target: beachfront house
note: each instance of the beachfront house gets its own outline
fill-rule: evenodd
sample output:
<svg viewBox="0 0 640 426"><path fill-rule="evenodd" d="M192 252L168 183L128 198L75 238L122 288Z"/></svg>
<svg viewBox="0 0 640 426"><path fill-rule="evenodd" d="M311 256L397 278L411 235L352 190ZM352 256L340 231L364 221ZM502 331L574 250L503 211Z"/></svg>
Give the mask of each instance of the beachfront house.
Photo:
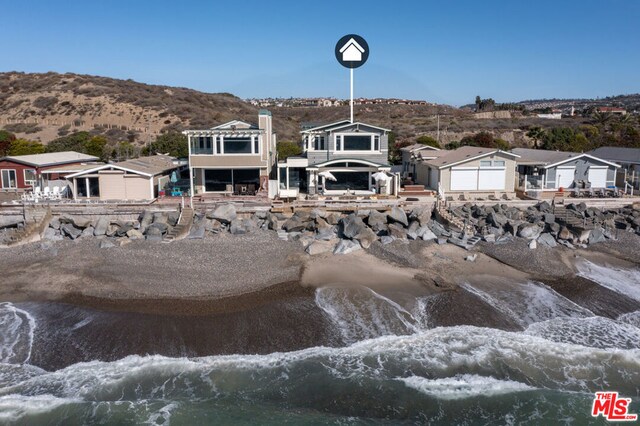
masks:
<svg viewBox="0 0 640 426"><path fill-rule="evenodd" d="M414 180L414 176L416 175L416 163L415 159L417 159L420 152L425 151L439 151L439 149L431 146L417 143L401 148L400 150L401 154L402 166L402 170L401 174L402 178Z"/></svg>
<svg viewBox="0 0 640 426"><path fill-rule="evenodd" d="M80 171L67 176L75 200L128 201L137 201L146 202L154 200L172 179L177 180L182 170L187 168L186 161L165 155L146 156L119 162L89 166Z"/></svg>
<svg viewBox="0 0 640 426"><path fill-rule="evenodd" d="M273 131L271 113L267 110L260 110L258 116L258 125L239 120L234 120L208 129L198 130L187 130L182 133L188 137L189 153L189 163L192 191L193 195L219 194L254 195L260 193L268 193L269 179L276 161L276 135Z"/></svg>
<svg viewBox="0 0 640 426"><path fill-rule="evenodd" d="M392 173L388 158L388 135L391 130L365 123L345 120L308 128L301 131L303 152L300 156L288 158L278 163L278 196L285 198L295 198L302 194L315 195L369 195L378 194L397 195L399 183L399 176Z"/></svg>
<svg viewBox="0 0 640 426"><path fill-rule="evenodd" d="M640 190L640 148L614 147L607 146L598 148L594 150L587 152L591 156L612 162L620 165L622 167L618 171L616 178L616 185L627 191L629 184L635 191Z"/></svg>
<svg viewBox="0 0 640 426"><path fill-rule="evenodd" d="M516 159L519 157L515 154L492 148L466 146L453 150L422 150L411 160L416 169L413 178L414 182L445 196L450 196L456 199L463 197L467 199L494 196L510 198L514 196Z"/></svg>
<svg viewBox="0 0 640 426"><path fill-rule="evenodd" d="M616 171L620 166L613 162L585 153L557 151L523 148L515 148L511 152L519 156L517 161L518 183L518 188L528 195L536 197L544 195L543 193L570 190L579 192L583 190L599 189L601 190L615 186Z"/></svg>
<svg viewBox="0 0 640 426"><path fill-rule="evenodd" d="M38 188L43 189L48 186L50 182L55 182L59 181L69 174L80 169L87 164L92 164L99 160L98 157L72 151L58 152L28 155L8 156L0 158L0 186L2 191L23 191Z"/></svg>

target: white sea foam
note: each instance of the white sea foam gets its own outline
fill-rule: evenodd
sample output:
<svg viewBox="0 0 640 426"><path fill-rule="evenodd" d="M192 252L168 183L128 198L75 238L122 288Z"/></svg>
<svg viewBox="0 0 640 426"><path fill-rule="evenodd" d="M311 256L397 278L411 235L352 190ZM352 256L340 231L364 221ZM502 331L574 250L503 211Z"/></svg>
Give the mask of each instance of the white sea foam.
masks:
<svg viewBox="0 0 640 426"><path fill-rule="evenodd" d="M609 266L604 266L596 264L585 259L582 259L576 263L578 275L593 281L602 286L636 300L640 301L640 269L626 269Z"/></svg>
<svg viewBox="0 0 640 426"><path fill-rule="evenodd" d="M631 325L601 317L593 317L584 319L558 318L543 322L530 325L525 331L525 333L545 338L556 342L578 344L584 346L597 348L640 349L640 329Z"/></svg>
<svg viewBox="0 0 640 426"><path fill-rule="evenodd" d="M640 310L632 312L620 315L617 319L617 321L635 326L635 327L640 328Z"/></svg>
<svg viewBox="0 0 640 426"><path fill-rule="evenodd" d="M397 379L403 382L406 386L425 394L439 399L450 400L464 399L474 397L488 397L525 391L534 390L535 388L519 382L508 380L499 380L492 377L487 377L469 374L463 374L452 377L432 379L417 376L413 376Z"/></svg>
<svg viewBox="0 0 640 426"><path fill-rule="evenodd" d="M531 324L559 317L583 318L595 315L590 311L576 304L542 283L529 281L522 283L489 283L485 285L462 283L462 288L473 294L522 326L526 327Z"/></svg>
<svg viewBox="0 0 640 426"><path fill-rule="evenodd" d="M350 343L386 335L401 335L414 333L426 328L428 320L425 311L426 301L422 299L416 300L415 312L411 312L394 301L366 287L323 287L316 290L315 297L316 304L325 312L334 323L341 334L344 341Z"/></svg>
<svg viewBox="0 0 640 426"><path fill-rule="evenodd" d="M25 417L40 414L47 413L61 406L80 402L79 400L68 398L61 398L51 395L33 395L27 396L14 394L0 396L0 422L9 423L16 422Z"/></svg>
<svg viewBox="0 0 640 426"><path fill-rule="evenodd" d="M4 302L0 304L0 362L9 363L27 363L30 359L34 336L34 332L36 325L34 318L27 312L14 306L12 303Z"/></svg>

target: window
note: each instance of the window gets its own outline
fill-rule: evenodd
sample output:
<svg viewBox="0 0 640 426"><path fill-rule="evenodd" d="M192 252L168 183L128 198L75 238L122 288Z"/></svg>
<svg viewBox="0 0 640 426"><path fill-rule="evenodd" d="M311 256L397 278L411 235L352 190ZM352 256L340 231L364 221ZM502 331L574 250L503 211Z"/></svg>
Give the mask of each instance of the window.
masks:
<svg viewBox="0 0 640 426"><path fill-rule="evenodd" d="M11 188L17 188L17 186L16 171L12 169L13 170L8 170L6 169L1 171L1 174L2 188L8 189Z"/></svg>
<svg viewBox="0 0 640 426"><path fill-rule="evenodd" d="M332 171L332 173L336 179L335 181L329 180L325 180L325 190L370 190L370 176L369 172L342 172Z"/></svg>
<svg viewBox="0 0 640 426"><path fill-rule="evenodd" d="M372 144L372 140L371 135L343 135L342 140L342 151L371 151Z"/></svg>
<svg viewBox="0 0 640 426"><path fill-rule="evenodd" d="M342 150L342 135L336 135L336 148L334 148L338 151Z"/></svg>
<svg viewBox="0 0 640 426"><path fill-rule="evenodd" d="M232 172L229 168L224 170L205 170L204 182L206 191L216 191L221 192L227 190L227 185L232 186Z"/></svg>
<svg viewBox="0 0 640 426"><path fill-rule="evenodd" d="M505 161L503 160L497 160L493 162L494 167L504 167L505 165Z"/></svg>
<svg viewBox="0 0 640 426"><path fill-rule="evenodd" d="M314 150L325 150L325 137L320 135L316 135L314 138Z"/></svg>
<svg viewBox="0 0 640 426"><path fill-rule="evenodd" d="M491 160L484 160L480 161L480 167L491 167L492 163Z"/></svg>
<svg viewBox="0 0 640 426"><path fill-rule="evenodd" d="M255 137L254 138L254 153L256 153L256 154L260 152L259 147L259 137L257 136Z"/></svg>
<svg viewBox="0 0 640 426"><path fill-rule="evenodd" d="M203 154L213 154L212 145L212 137L198 136L191 138L191 153L196 155Z"/></svg>
<svg viewBox="0 0 640 426"><path fill-rule="evenodd" d="M225 154L252 154L252 145L250 137L226 137L223 139L224 151Z"/></svg>
<svg viewBox="0 0 640 426"><path fill-rule="evenodd" d="M380 137L377 135L375 135L374 138L374 151L379 151L380 149Z"/></svg>
<svg viewBox="0 0 640 426"><path fill-rule="evenodd" d="M216 153L220 154L222 152L221 149L221 138L222 137L218 136L216 138Z"/></svg>
<svg viewBox="0 0 640 426"><path fill-rule="evenodd" d="M36 170L34 169L25 169L24 172L24 180L26 185L29 185L34 186L36 183Z"/></svg>

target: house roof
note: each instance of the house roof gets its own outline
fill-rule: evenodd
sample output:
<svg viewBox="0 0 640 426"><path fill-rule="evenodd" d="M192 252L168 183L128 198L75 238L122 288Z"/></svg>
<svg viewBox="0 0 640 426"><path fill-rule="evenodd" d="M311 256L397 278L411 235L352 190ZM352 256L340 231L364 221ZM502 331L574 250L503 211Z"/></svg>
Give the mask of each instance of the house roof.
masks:
<svg viewBox="0 0 640 426"><path fill-rule="evenodd" d="M620 167L619 165L610 162L604 159L593 156L585 153L581 153L561 151L544 150L525 148L514 148L511 152L520 156L520 158L517 162L524 165L537 165L546 168L552 167L569 161L583 157L587 157L598 161L606 163L615 167Z"/></svg>
<svg viewBox="0 0 640 426"><path fill-rule="evenodd" d="M448 151L442 150L435 152L429 152L429 155L436 158L423 159L423 162L427 164L431 165L440 169L446 168L469 161L496 153L501 153L510 156L516 157L519 155L492 148L487 148L468 146L464 146L454 150Z"/></svg>
<svg viewBox="0 0 640 426"><path fill-rule="evenodd" d="M40 167L60 165L79 162L90 162L99 160L99 158L97 157L73 151L66 151L62 152L57 152L38 154L14 156L7 156L0 159L24 164L36 167Z"/></svg>
<svg viewBox="0 0 640 426"><path fill-rule="evenodd" d="M353 123L349 120L343 120L338 122L328 124L304 130L299 133L309 133L321 131L327 131L338 130L345 127L356 126L364 126L388 132L392 130L361 122L353 122Z"/></svg>
<svg viewBox="0 0 640 426"><path fill-rule="evenodd" d="M173 157L162 155L156 155L154 156L137 158L115 163L104 164L69 175L67 178L71 178L111 168L151 177L172 170L176 169L180 166L175 163L175 159Z"/></svg>
<svg viewBox="0 0 640 426"><path fill-rule="evenodd" d="M68 174L75 173L87 170L93 169L105 164L101 162L99 163L95 163L75 164L65 165L48 169L41 172L44 174Z"/></svg>
<svg viewBox="0 0 640 426"><path fill-rule="evenodd" d="M413 152L425 149L434 150L439 150L439 148L437 148L427 145L416 143L411 145L410 145L400 148L401 151L409 152Z"/></svg>
<svg viewBox="0 0 640 426"><path fill-rule="evenodd" d="M589 155L611 161L623 163L627 163L640 164L640 148L612 147L601 147L588 152Z"/></svg>

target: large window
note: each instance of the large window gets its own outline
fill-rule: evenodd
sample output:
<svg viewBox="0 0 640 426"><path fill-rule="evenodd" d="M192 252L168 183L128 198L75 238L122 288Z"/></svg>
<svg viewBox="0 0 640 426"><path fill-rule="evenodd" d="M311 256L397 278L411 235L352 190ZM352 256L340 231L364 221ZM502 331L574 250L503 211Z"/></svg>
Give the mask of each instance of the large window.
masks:
<svg viewBox="0 0 640 426"><path fill-rule="evenodd" d="M372 140L371 135L342 135L342 151L372 151Z"/></svg>
<svg viewBox="0 0 640 426"><path fill-rule="evenodd" d="M208 136L196 136L191 138L191 153L196 155L201 154L206 154L210 155L213 154L213 138Z"/></svg>
<svg viewBox="0 0 640 426"><path fill-rule="evenodd" d="M334 181L327 179L325 181L325 190L370 190L370 178L369 172L339 172L331 170L331 174L337 179Z"/></svg>
<svg viewBox="0 0 640 426"><path fill-rule="evenodd" d="M326 149L325 144L325 136L321 135L318 135L314 136L314 142L313 146L314 150L324 150Z"/></svg>
<svg viewBox="0 0 640 426"><path fill-rule="evenodd" d="M1 178L2 188L6 189L17 188L17 186L16 171L12 169L10 170L5 169L1 171Z"/></svg>
<svg viewBox="0 0 640 426"><path fill-rule="evenodd" d="M246 137L242 138L238 137L233 138L229 137L224 137L223 141L224 145L224 154L251 154L252 150L251 137Z"/></svg>
<svg viewBox="0 0 640 426"><path fill-rule="evenodd" d="M205 191L210 192L221 192L228 191L239 192L237 185L252 185L248 189L252 191L259 190L260 184L259 169L206 169L204 172Z"/></svg>

